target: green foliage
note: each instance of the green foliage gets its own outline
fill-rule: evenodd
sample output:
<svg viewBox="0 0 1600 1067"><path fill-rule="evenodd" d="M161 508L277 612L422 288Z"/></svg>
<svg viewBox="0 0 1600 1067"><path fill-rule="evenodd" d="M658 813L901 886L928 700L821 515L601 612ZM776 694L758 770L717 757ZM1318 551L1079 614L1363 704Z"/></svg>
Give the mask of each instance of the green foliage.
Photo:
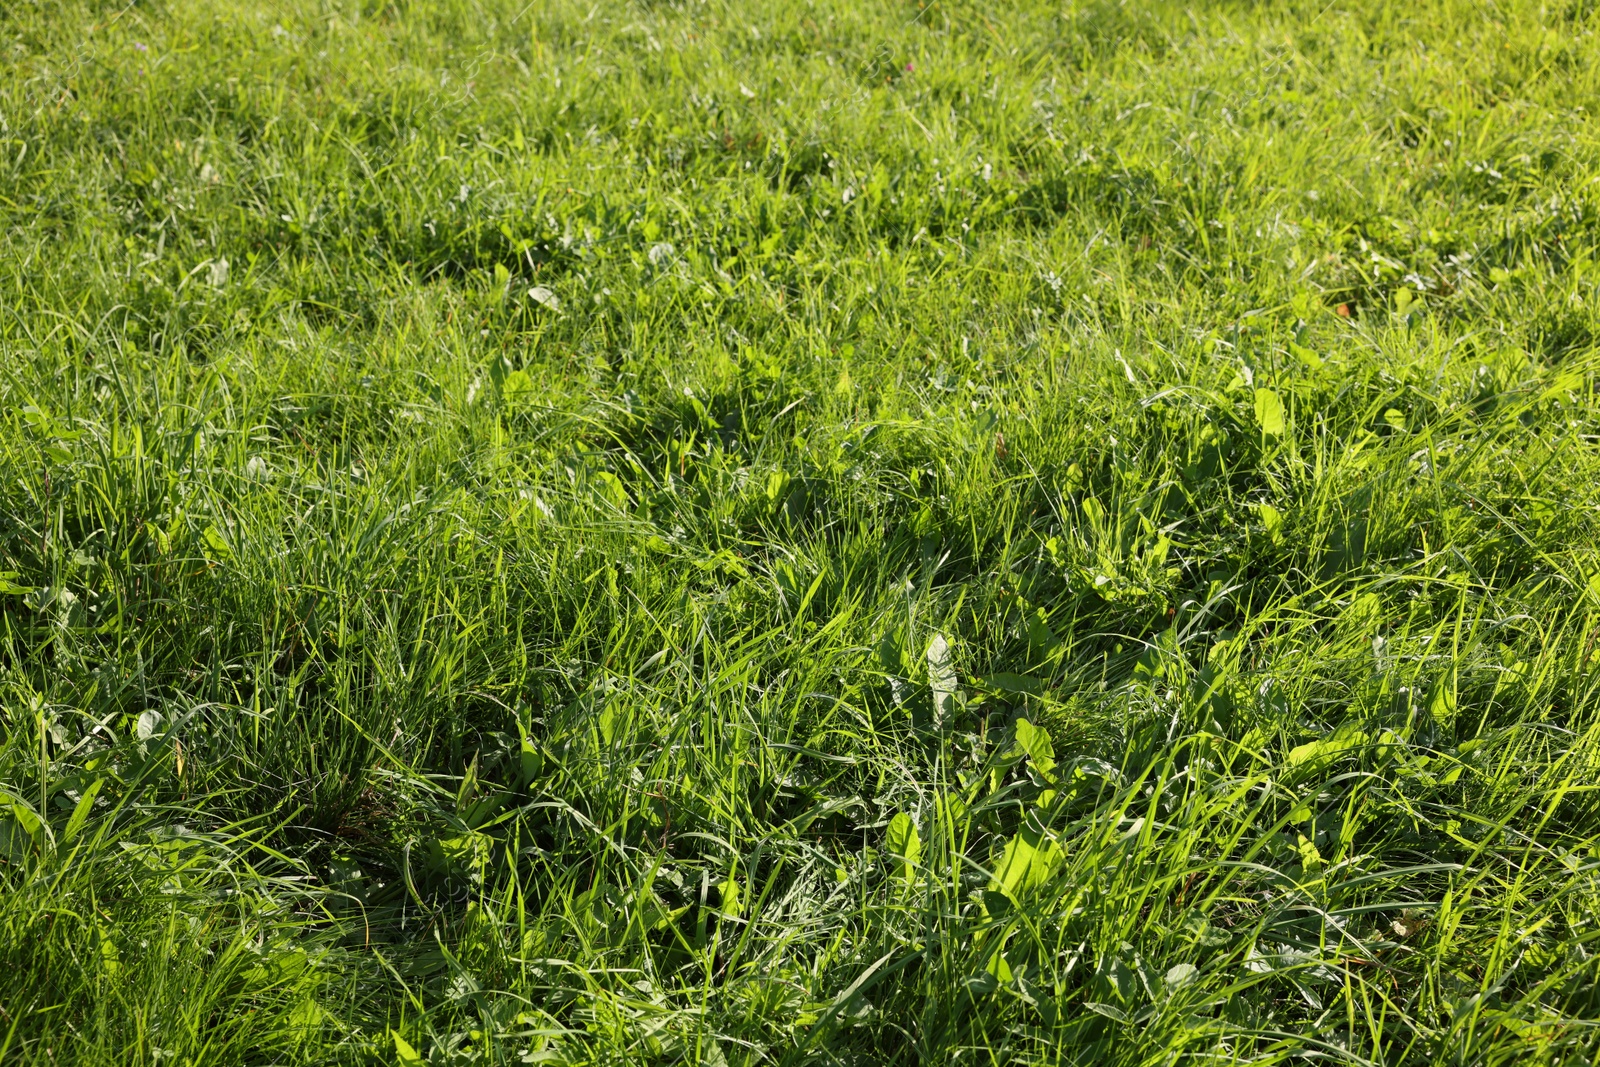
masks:
<svg viewBox="0 0 1600 1067"><path fill-rule="evenodd" d="M1180 1061L1504 1064L1595 1059L1600 751L1600 458L1596 16L1588 5L972 4L327 0L16 0L0 8L0 1061L6 1064L1172 1063Z"/></svg>

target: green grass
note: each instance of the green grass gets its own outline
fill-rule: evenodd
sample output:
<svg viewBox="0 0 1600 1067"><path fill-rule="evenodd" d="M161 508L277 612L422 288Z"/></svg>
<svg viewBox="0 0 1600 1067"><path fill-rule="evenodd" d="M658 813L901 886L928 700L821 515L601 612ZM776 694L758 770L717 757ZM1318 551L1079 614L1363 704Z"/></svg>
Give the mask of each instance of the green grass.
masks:
<svg viewBox="0 0 1600 1067"><path fill-rule="evenodd" d="M1600 1056L1600 394L1599 13L1587 0L1151 2L387 0L5 0L0 15L0 1061L8 1065L445 1064L1483 1064L1591 1062Z"/></svg>

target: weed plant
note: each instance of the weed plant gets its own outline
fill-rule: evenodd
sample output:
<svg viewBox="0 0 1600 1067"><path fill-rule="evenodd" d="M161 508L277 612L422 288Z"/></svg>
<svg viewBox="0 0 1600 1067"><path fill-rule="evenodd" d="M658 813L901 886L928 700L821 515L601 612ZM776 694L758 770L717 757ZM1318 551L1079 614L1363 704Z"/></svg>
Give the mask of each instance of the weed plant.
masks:
<svg viewBox="0 0 1600 1067"><path fill-rule="evenodd" d="M5 1065L456 1064L1483 1064L1589 1062L1600 1055L1600 672L1600 400L1595 391L1600 253L1599 17L1588 0L1196 0L926 0L536 0L6 0L0 7L0 1053Z"/></svg>

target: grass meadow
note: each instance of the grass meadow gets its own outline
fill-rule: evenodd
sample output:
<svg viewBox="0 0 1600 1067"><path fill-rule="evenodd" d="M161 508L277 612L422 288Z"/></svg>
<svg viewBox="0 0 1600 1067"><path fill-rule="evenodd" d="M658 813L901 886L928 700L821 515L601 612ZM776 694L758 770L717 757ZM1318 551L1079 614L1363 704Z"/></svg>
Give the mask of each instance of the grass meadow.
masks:
<svg viewBox="0 0 1600 1067"><path fill-rule="evenodd" d="M0 7L0 1061L8 1065L929 1064L1565 1064L1600 1058L1600 305L1600 10L1589 0L1012 0L6 0Z"/></svg>

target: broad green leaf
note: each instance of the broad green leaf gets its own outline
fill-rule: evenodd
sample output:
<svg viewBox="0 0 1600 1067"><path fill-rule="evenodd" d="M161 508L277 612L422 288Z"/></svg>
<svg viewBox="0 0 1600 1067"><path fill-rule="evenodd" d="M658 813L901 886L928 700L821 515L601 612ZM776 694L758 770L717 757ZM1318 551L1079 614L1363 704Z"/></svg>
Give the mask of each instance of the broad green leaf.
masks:
<svg viewBox="0 0 1600 1067"><path fill-rule="evenodd" d="M914 657L907 652L903 638L898 632L888 631L883 634L876 647L876 653L880 665L885 672L893 676L906 677L911 675Z"/></svg>
<svg viewBox="0 0 1600 1067"><path fill-rule="evenodd" d="M985 964L985 968L970 976L965 981L964 986L973 997L985 996L994 992L999 986L999 980L993 972L991 964Z"/></svg>
<svg viewBox="0 0 1600 1067"><path fill-rule="evenodd" d="M0 595L25 595L35 592L35 587L17 584L13 580L20 575L15 571L2 571L0 575Z"/></svg>
<svg viewBox="0 0 1600 1067"><path fill-rule="evenodd" d="M1281 512L1270 504L1264 502L1254 505L1258 516L1269 537L1276 541L1281 537L1283 521L1283 516Z"/></svg>
<svg viewBox="0 0 1600 1067"><path fill-rule="evenodd" d="M885 840L885 849L894 858L894 865L899 876L908 882L913 879L915 869L920 859L922 845L919 834L914 822L907 813L896 814L890 821Z"/></svg>
<svg viewBox="0 0 1600 1067"><path fill-rule="evenodd" d="M1043 609L1031 609L1023 602L1028 640L1035 664L1051 661L1059 657L1064 648L1064 644L1050 626Z"/></svg>
<svg viewBox="0 0 1600 1067"><path fill-rule="evenodd" d="M1018 719L1014 727L1015 736L1018 746L1028 757L1033 767L1043 776L1053 781L1054 756L1052 743L1047 731L1025 719Z"/></svg>
<svg viewBox="0 0 1600 1067"><path fill-rule="evenodd" d="M92 811L95 800L105 781L103 778L97 778L83 791L70 816L62 837L64 843L72 841L84 825Z"/></svg>
<svg viewBox="0 0 1600 1067"><path fill-rule="evenodd" d="M991 888L998 890L1017 902L1029 891L1047 880L1063 857L1059 845L1033 830L1023 829L1009 840L997 866Z"/></svg>
<svg viewBox="0 0 1600 1067"><path fill-rule="evenodd" d="M1149 682L1164 676L1166 672L1166 660L1160 648L1153 644L1144 649L1136 661L1133 674L1135 679L1140 681Z"/></svg>
<svg viewBox="0 0 1600 1067"><path fill-rule="evenodd" d="M1299 359L1307 369L1314 371L1321 369L1324 362L1318 354L1310 349L1291 342L1288 350Z"/></svg>
<svg viewBox="0 0 1600 1067"><path fill-rule="evenodd" d="M13 802L10 806L12 815L24 832L31 837L38 837L43 827L43 823L39 816L28 805L18 802Z"/></svg>
<svg viewBox="0 0 1600 1067"><path fill-rule="evenodd" d="M103 971L108 975L116 975L121 969L120 953L116 944L105 926L101 925L94 928Z"/></svg>
<svg viewBox="0 0 1600 1067"><path fill-rule="evenodd" d="M499 790L494 790L477 797L469 802L460 814L466 825L474 829L481 829L503 811L512 798L510 793Z"/></svg>
<svg viewBox="0 0 1600 1067"><path fill-rule="evenodd" d="M397 1064L401 1067L422 1067L425 1061L415 1048L396 1031L390 1031L395 1050Z"/></svg>
<svg viewBox="0 0 1600 1067"><path fill-rule="evenodd" d="M1255 394L1255 414L1262 433L1268 436L1282 436L1285 430L1285 414L1282 400L1275 391L1268 389L1256 389Z"/></svg>
<svg viewBox="0 0 1600 1067"><path fill-rule="evenodd" d="M36 841L41 830L45 829L45 823L34 810L20 801L11 801L11 823L16 831Z"/></svg>
<svg viewBox="0 0 1600 1067"><path fill-rule="evenodd" d="M34 850L35 841L8 807L0 807L0 859L12 863L20 863Z"/></svg>
<svg viewBox="0 0 1600 1067"><path fill-rule="evenodd" d="M508 402L516 403L532 399L534 395L534 383L526 371L519 369L508 373L499 384L502 397Z"/></svg>
<svg viewBox="0 0 1600 1067"><path fill-rule="evenodd" d="M1367 743L1368 735L1357 727L1341 727L1328 737L1297 746L1289 752L1287 762L1290 767L1318 768L1332 762L1348 751Z"/></svg>
<svg viewBox="0 0 1600 1067"><path fill-rule="evenodd" d="M1194 981L1199 975L1199 970L1194 964L1186 963L1179 963L1168 969L1164 976L1164 987L1170 990L1180 988Z"/></svg>
<svg viewBox="0 0 1600 1067"><path fill-rule="evenodd" d="M466 878L477 881L488 861L493 841L488 835L472 830L459 834L434 837L424 841L421 856L425 865L433 874L447 878Z"/></svg>
<svg viewBox="0 0 1600 1067"><path fill-rule="evenodd" d="M41 846L53 842L50 828L28 804L15 798L8 806L0 806L0 858L19 863Z"/></svg>
<svg viewBox="0 0 1600 1067"><path fill-rule="evenodd" d="M232 558L233 550L223 534L215 524L207 526L202 533L202 537L208 550L208 556L217 562Z"/></svg>
<svg viewBox="0 0 1600 1067"><path fill-rule="evenodd" d="M1101 958L1096 970L1097 985L1102 992L1109 994L1125 1004L1133 1003L1138 994L1140 982L1134 963L1127 958L1134 948L1124 941L1117 951L1108 953Z"/></svg>
<svg viewBox="0 0 1600 1067"><path fill-rule="evenodd" d="M727 878L717 885L721 896L719 910L723 915L736 918L742 914L742 886L735 873L730 872Z"/></svg>
<svg viewBox="0 0 1600 1067"><path fill-rule="evenodd" d="M1319 740L1297 746L1289 751L1288 762L1290 766L1297 766L1305 764L1325 753L1327 749L1326 742Z"/></svg>
<svg viewBox="0 0 1600 1067"><path fill-rule="evenodd" d="M987 691L1018 695L1038 695L1044 692L1045 684L1037 679L1018 674L1005 672L981 676L975 680L978 687Z"/></svg>
<svg viewBox="0 0 1600 1067"><path fill-rule="evenodd" d="M626 509L630 503L629 495L624 484L616 474L605 470L594 471L592 485L598 496L617 509Z"/></svg>
<svg viewBox="0 0 1600 1067"><path fill-rule="evenodd" d="M1127 1013L1110 1005L1101 1002L1085 1001L1083 1007L1090 1011L1121 1023L1127 1023L1129 1018Z"/></svg>
<svg viewBox="0 0 1600 1067"><path fill-rule="evenodd" d="M521 787L527 788L540 778L544 768L544 761L543 756L538 747L528 740L522 740L520 748Z"/></svg>
<svg viewBox="0 0 1600 1067"><path fill-rule="evenodd" d="M1447 677L1435 683L1429 702L1429 712L1436 722L1446 726L1454 721L1456 713L1456 700L1455 687Z"/></svg>

